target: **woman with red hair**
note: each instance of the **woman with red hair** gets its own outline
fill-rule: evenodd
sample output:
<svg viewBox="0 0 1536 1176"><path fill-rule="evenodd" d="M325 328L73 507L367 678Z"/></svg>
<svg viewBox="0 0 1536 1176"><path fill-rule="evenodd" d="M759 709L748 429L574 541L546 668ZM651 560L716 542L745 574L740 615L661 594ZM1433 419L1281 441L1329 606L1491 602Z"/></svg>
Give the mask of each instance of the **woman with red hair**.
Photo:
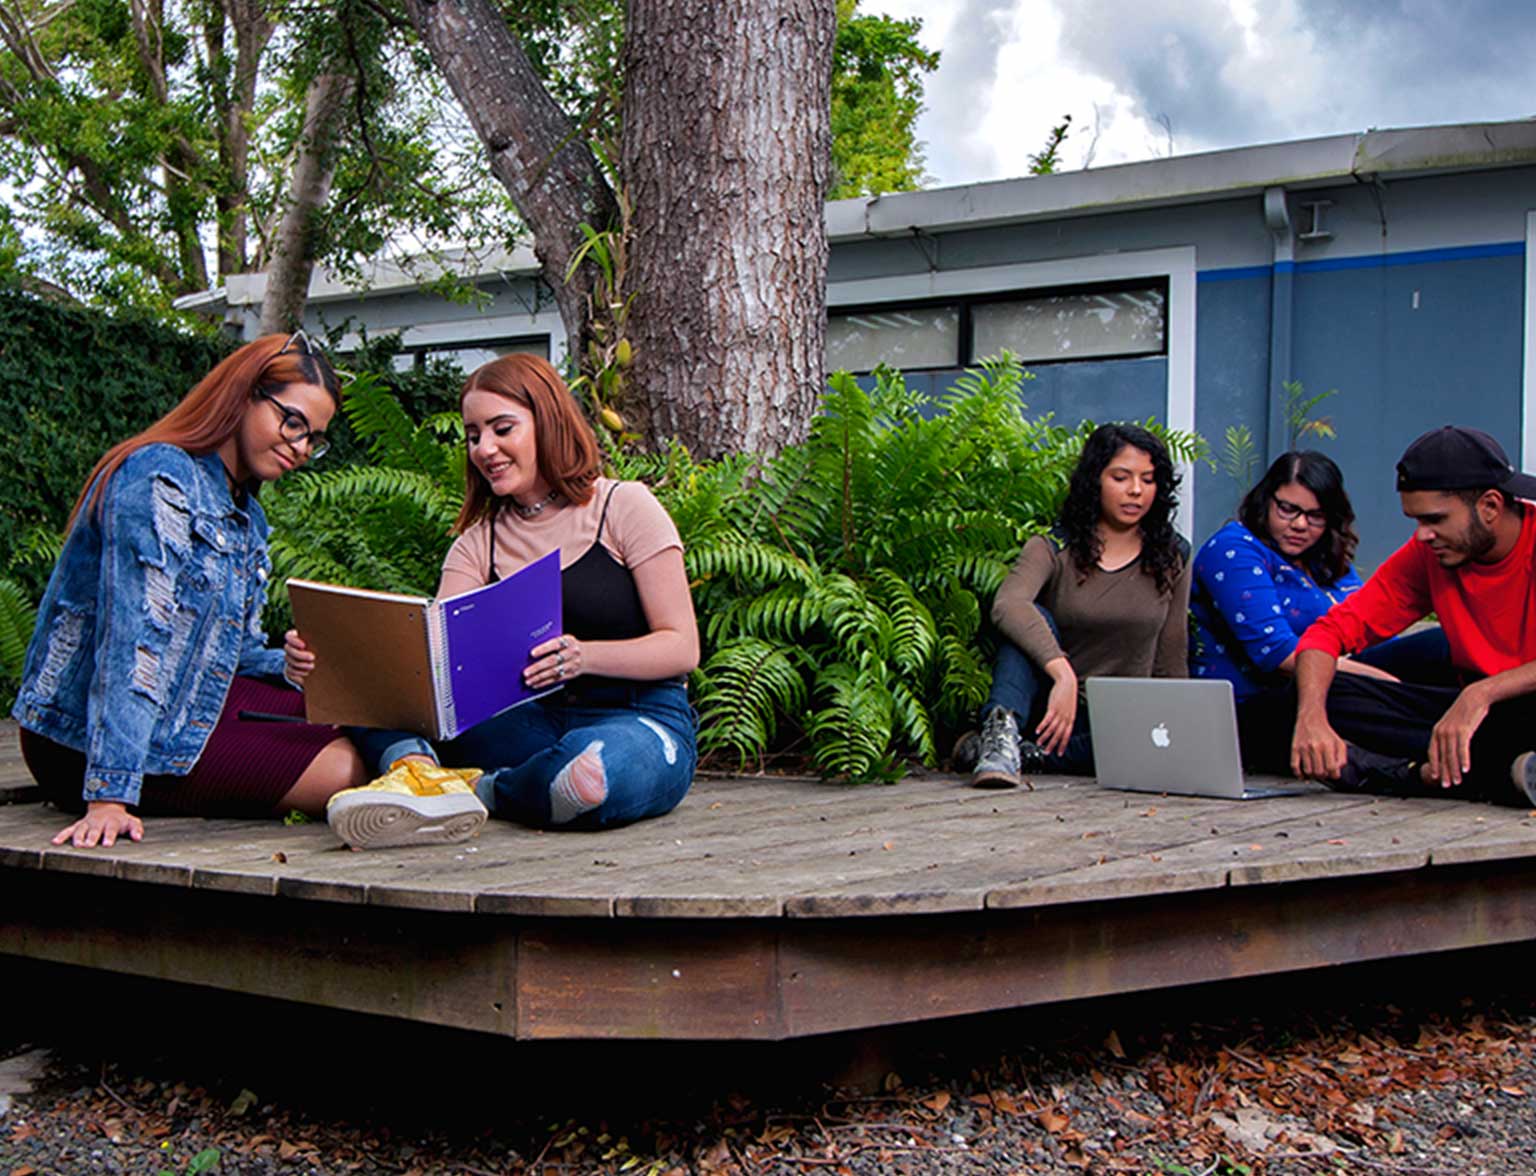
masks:
<svg viewBox="0 0 1536 1176"><path fill-rule="evenodd" d="M258 488L325 452L325 431L339 403L338 378L323 355L301 334L255 339L221 361L169 414L107 452L93 468L71 514L68 535L42 600L14 711L26 764L53 804L84 813L53 839L84 847L143 837L141 814L262 817L298 810L318 815L331 795L366 779L355 747L329 727L245 720L242 711L302 716L302 697L292 686L308 668L265 646L261 620L271 566Z"/></svg>
<svg viewBox="0 0 1536 1176"><path fill-rule="evenodd" d="M439 763L484 769L478 780L465 771L479 799L493 814L539 827L589 830L670 812L688 791L696 761L696 719L687 699L684 676L698 663L699 643L679 533L647 486L603 477L596 437L564 383L547 360L512 353L472 372L460 395L468 451L465 498L437 593L443 598L486 585L558 548L561 562L564 633L534 648L528 665L507 666L536 689L563 688L493 718L437 749L418 737L385 732L356 735L365 760L386 776L367 788L338 795L328 807L332 828L354 847L446 839L439 831L447 802L437 789L457 787Z"/></svg>

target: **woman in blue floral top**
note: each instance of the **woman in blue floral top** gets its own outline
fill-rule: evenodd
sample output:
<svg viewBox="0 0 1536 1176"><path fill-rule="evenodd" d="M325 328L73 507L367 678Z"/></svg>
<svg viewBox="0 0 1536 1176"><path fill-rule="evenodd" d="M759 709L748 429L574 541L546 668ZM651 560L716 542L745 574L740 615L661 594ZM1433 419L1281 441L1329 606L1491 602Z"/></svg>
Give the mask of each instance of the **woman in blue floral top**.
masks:
<svg viewBox="0 0 1536 1176"><path fill-rule="evenodd" d="M1350 563L1359 540L1353 525L1355 517L1337 465L1322 453L1293 451L1282 454L1244 498L1236 519L1223 526L1202 546L1193 565L1191 668L1195 676L1230 680L1239 703L1284 682L1292 673L1299 636L1332 605L1360 588L1363 582ZM1382 677L1429 681L1448 671L1450 657L1439 628L1383 643L1352 659L1341 659L1340 670Z"/></svg>

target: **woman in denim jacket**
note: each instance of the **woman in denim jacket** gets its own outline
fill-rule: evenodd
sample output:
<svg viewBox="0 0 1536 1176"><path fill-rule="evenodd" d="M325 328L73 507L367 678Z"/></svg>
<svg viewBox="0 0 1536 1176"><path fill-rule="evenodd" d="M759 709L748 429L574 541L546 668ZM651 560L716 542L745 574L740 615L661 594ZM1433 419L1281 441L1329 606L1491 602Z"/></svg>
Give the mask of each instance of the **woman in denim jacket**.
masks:
<svg viewBox="0 0 1536 1176"><path fill-rule="evenodd" d="M324 431L340 401L337 379L327 360L301 334L258 338L220 362L177 406L147 429L109 450L94 467L72 511L67 539L43 598L14 709L28 766L54 804L85 813L53 839L84 847L144 836L139 813L268 816L295 808L318 815L332 794L363 781L362 765L353 746L329 727L243 720L242 711L302 715L302 697L285 681L285 653L265 648L261 620L270 569L265 518L255 491L326 450ZM306 667L291 665L286 676L297 683Z"/></svg>

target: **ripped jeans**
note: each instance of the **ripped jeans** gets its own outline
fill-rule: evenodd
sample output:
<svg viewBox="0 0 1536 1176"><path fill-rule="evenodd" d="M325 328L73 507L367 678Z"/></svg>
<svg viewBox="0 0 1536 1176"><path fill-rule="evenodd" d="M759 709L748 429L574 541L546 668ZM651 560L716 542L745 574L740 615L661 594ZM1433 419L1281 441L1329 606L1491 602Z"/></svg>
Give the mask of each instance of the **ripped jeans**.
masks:
<svg viewBox="0 0 1536 1176"><path fill-rule="evenodd" d="M480 724L435 750L444 766L479 767L490 773L494 791L493 815L540 828L595 829L624 824L668 813L682 800L691 785L696 761L696 718L682 681L606 684L579 702L558 693L517 707ZM582 808L561 785L561 770L594 745L603 763L607 795L597 806ZM417 736L377 731L349 731L368 764L382 773L399 756L419 752L432 754L432 745Z"/></svg>

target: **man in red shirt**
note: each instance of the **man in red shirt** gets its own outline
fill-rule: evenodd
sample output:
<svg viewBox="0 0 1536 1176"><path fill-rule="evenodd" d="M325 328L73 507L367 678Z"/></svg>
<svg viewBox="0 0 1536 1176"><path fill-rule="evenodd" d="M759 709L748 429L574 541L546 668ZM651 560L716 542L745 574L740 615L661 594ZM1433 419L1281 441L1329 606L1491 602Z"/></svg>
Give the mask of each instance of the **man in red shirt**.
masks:
<svg viewBox="0 0 1536 1176"><path fill-rule="evenodd" d="M1416 523L1413 538L1384 562L1363 588L1334 607L1304 633L1296 653L1297 708L1290 756L1292 771L1342 788L1407 794L1464 796L1522 806L1536 805L1536 613L1536 511L1517 500L1536 499L1536 478L1516 471L1495 439L1478 430L1445 425L1414 440L1396 467L1403 513ZM1445 632L1461 687L1438 687L1335 674L1335 659L1393 636L1432 611Z"/></svg>

